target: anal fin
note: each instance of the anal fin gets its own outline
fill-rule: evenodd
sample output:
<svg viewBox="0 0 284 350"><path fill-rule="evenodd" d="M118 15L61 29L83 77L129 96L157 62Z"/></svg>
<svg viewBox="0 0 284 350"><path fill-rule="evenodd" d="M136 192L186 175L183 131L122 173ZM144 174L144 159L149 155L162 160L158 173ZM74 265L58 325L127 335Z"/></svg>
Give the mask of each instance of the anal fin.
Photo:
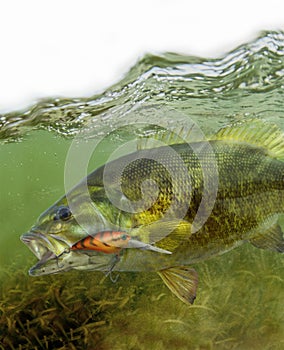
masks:
<svg viewBox="0 0 284 350"><path fill-rule="evenodd" d="M196 293L198 282L198 276L196 271L192 268L185 266L177 266L179 267L174 267L162 270L158 272L163 281L172 292L174 294L182 301L187 304L193 304L196 297Z"/></svg>
<svg viewBox="0 0 284 350"><path fill-rule="evenodd" d="M277 252L284 253L284 239L283 232L280 225L276 223L273 225L263 233L258 235L250 240L250 244L251 242L255 247L272 251Z"/></svg>

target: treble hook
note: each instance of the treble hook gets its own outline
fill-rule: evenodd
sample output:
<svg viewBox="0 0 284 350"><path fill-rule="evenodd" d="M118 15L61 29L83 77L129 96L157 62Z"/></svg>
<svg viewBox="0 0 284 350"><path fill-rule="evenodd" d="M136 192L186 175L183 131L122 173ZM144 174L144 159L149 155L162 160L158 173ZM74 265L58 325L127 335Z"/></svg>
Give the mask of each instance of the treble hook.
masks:
<svg viewBox="0 0 284 350"><path fill-rule="evenodd" d="M58 256L56 256L56 262L58 269L62 269L64 266L64 265L63 263L60 267L59 263L59 259L58 259L60 255Z"/></svg>
<svg viewBox="0 0 284 350"><path fill-rule="evenodd" d="M111 281L114 283L116 283L119 277L119 273L117 274L115 278L114 279L112 275L113 271L113 270L116 264L119 262L120 258L118 254L116 255L115 255L113 264L111 266L109 270L105 275L107 277L109 276Z"/></svg>
<svg viewBox="0 0 284 350"><path fill-rule="evenodd" d="M115 278L114 278L112 274L112 271L110 271L107 273L107 277L108 275L109 277L111 281L111 282L116 283L119 277L119 273L118 272Z"/></svg>

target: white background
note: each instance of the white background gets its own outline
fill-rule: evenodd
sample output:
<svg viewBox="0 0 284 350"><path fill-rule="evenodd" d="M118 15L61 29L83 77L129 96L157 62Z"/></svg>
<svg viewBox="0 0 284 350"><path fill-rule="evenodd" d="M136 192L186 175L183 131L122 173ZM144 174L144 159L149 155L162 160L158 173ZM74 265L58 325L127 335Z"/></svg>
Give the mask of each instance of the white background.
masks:
<svg viewBox="0 0 284 350"><path fill-rule="evenodd" d="M243 0L233 1L218 0L198 1L177 0L173 1L151 0L136 1L124 0L88 1L56 0L42 1L34 0L18 1L12 0L0 2L0 112L21 108L42 97L51 96L89 96L107 87L120 79L135 62L146 52L154 52L173 51L187 54L214 57L219 56L241 44L255 38L261 30L274 29L284 29L284 0L256 1Z"/></svg>

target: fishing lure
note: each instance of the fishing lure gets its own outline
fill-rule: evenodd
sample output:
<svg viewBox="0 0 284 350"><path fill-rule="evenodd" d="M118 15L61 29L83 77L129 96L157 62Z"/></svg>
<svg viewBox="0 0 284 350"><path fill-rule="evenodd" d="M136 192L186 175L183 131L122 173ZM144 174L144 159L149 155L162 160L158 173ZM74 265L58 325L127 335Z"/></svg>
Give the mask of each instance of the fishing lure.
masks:
<svg viewBox="0 0 284 350"><path fill-rule="evenodd" d="M121 231L103 231L95 234L93 236L89 235L79 241L71 247L71 250L94 250L102 252L107 254L111 254L118 253L121 249L128 248L140 249L149 250L161 253L168 254L172 254L170 251L142 242L133 238L125 232Z"/></svg>
<svg viewBox="0 0 284 350"><path fill-rule="evenodd" d="M94 236L89 235L81 240L71 247L71 250L93 250L100 251L104 253L109 254L118 253L122 248L126 248L128 243L131 238L132 237L124 232L114 231L105 231L94 234Z"/></svg>
<svg viewBox="0 0 284 350"><path fill-rule="evenodd" d="M130 248L143 249L148 250L157 251L161 253L171 254L171 252L142 242L134 239L131 236L124 232L118 231L103 231L97 233L93 236L89 235L76 243L71 248L71 250L93 250L102 252L108 254L115 254L114 260L106 274L106 276L110 277L111 281L115 283L117 281L119 274L115 278L111 275L115 266L120 259L119 252L124 248Z"/></svg>

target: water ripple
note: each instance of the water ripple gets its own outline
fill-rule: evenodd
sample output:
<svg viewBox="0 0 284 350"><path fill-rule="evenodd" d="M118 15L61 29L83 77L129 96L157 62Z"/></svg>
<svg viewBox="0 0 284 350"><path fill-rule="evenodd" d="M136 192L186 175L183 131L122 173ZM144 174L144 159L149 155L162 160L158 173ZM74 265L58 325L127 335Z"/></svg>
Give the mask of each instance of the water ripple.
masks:
<svg viewBox="0 0 284 350"><path fill-rule="evenodd" d="M7 141L17 140L28 131L40 128L54 131L64 136L71 136L75 134L90 120L101 123L106 130L111 124L112 120L105 115L119 106L132 105L139 103L157 103L166 104L188 114L202 126L209 127L233 118L256 115L262 118L270 118L282 125L284 105L283 93L284 85L284 32L280 31L263 32L256 40L239 47L220 58L208 59L171 53L166 53L159 55L148 54L141 58L129 71L121 81L115 84L100 94L87 98L52 98L41 100L27 110L8 113L0 116L0 139Z"/></svg>

